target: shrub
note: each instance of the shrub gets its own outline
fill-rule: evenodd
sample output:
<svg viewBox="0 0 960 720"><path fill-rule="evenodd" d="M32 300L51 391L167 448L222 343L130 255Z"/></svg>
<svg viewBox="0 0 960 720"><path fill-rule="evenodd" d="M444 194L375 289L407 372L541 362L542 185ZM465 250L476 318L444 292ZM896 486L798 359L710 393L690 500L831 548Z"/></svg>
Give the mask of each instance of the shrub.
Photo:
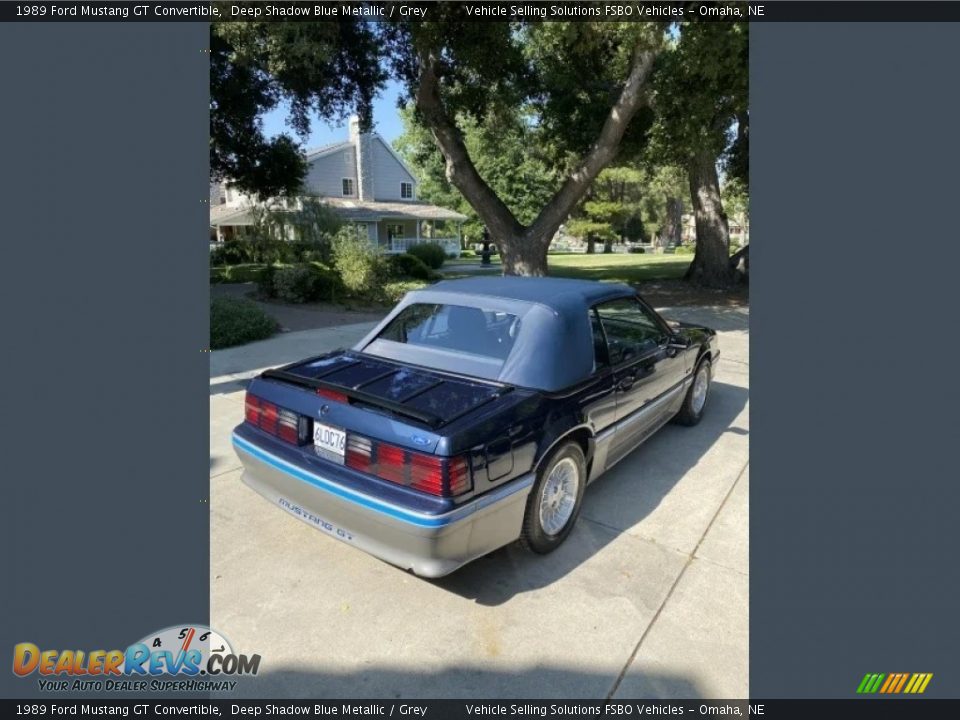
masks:
<svg viewBox="0 0 960 720"><path fill-rule="evenodd" d="M384 303L393 305L400 301L407 292L422 289L427 283L417 280L399 280L399 281L385 282L377 299Z"/></svg>
<svg viewBox="0 0 960 720"><path fill-rule="evenodd" d="M418 257L408 253L391 256L388 261L394 276L400 278L405 277L426 280L434 280L437 274Z"/></svg>
<svg viewBox="0 0 960 720"><path fill-rule="evenodd" d="M638 246L634 246L630 247L629 252L635 254L644 254L645 252L645 248Z"/></svg>
<svg viewBox="0 0 960 720"><path fill-rule="evenodd" d="M317 294L318 276L309 266L297 265L280 267L274 271L273 282L273 292L278 299L291 303L304 303L315 299Z"/></svg>
<svg viewBox="0 0 960 720"><path fill-rule="evenodd" d="M277 266L271 264L266 266L262 271L257 281L258 289L258 293L261 297L268 298L272 298L276 297L276 289L274 284L277 268Z"/></svg>
<svg viewBox="0 0 960 720"><path fill-rule="evenodd" d="M211 298L210 305L210 349L216 349L238 345L269 337L277 331L277 323L254 303L246 299L229 297Z"/></svg>
<svg viewBox="0 0 960 720"><path fill-rule="evenodd" d="M330 249L329 242L318 242L298 241L287 243L287 253L289 261L295 263L307 263L316 261L327 262L330 258Z"/></svg>
<svg viewBox="0 0 960 720"><path fill-rule="evenodd" d="M315 295L315 300L328 300L332 301L336 299L337 295L342 293L343 289L343 285L340 277L336 271L323 263L315 261L307 265L316 276Z"/></svg>
<svg viewBox="0 0 960 720"><path fill-rule="evenodd" d="M470 258L477 257L477 252L473 250L462 250L459 256L461 258Z"/></svg>
<svg viewBox="0 0 960 720"><path fill-rule="evenodd" d="M383 258L373 246L364 238L360 238L348 231L341 231L334 240L333 248L334 266L345 289L350 293L361 296L375 296L379 293L386 274L386 264Z"/></svg>
<svg viewBox="0 0 960 720"><path fill-rule="evenodd" d="M422 243L411 246L408 250L407 253L418 258L430 268L435 269L439 269L443 264L446 258L446 253L444 249L441 245L434 243Z"/></svg>
<svg viewBox="0 0 960 720"><path fill-rule="evenodd" d="M237 241L227 241L212 250L210 254L210 266L230 265L234 265L251 262L251 255L249 246L245 243Z"/></svg>
<svg viewBox="0 0 960 720"><path fill-rule="evenodd" d="M683 255L691 255L695 254L695 247L691 245L680 245L675 247L674 254Z"/></svg>

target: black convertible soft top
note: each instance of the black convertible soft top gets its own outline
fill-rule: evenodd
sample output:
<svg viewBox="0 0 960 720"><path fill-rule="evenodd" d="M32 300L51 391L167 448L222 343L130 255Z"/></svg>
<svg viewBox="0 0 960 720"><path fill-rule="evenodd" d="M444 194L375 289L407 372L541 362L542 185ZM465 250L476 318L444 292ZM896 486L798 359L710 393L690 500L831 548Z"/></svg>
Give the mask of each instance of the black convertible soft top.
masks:
<svg viewBox="0 0 960 720"><path fill-rule="evenodd" d="M522 387L554 392L567 388L587 378L594 369L594 346L588 311L589 307L600 301L634 295L635 291L627 285L557 278L477 277L467 279L443 281L424 289L408 293L394 309L371 333L355 346L355 350L421 366L461 373ZM509 356L492 370L467 354L439 353L431 349L377 339L381 332L403 309L414 304L456 305L510 313L521 319L518 333Z"/></svg>

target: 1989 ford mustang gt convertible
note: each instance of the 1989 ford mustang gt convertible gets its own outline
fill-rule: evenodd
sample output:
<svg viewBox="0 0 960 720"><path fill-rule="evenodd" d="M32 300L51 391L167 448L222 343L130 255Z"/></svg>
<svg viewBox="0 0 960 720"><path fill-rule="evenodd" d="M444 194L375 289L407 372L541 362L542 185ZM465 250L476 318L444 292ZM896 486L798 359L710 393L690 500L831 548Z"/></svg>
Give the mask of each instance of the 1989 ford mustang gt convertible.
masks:
<svg viewBox="0 0 960 720"><path fill-rule="evenodd" d="M421 576L438 577L519 538L532 552L548 553L565 541L578 516L586 486L671 419L690 426L698 422L704 410L719 352L714 330L682 323L667 323L626 285L562 279L498 277L445 281L407 295L371 333L353 347L262 373L248 385L244 421L234 430L233 443L244 467L243 481L281 508L341 540Z"/></svg>

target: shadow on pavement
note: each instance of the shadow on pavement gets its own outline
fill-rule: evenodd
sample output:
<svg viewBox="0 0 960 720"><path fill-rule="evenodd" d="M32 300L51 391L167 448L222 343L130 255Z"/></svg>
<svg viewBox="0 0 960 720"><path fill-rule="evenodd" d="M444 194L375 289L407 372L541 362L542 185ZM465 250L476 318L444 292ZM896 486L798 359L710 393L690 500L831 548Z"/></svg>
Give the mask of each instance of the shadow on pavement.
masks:
<svg viewBox="0 0 960 720"><path fill-rule="evenodd" d="M749 332L749 308L741 307L708 306L710 307L670 307L662 309L661 314L666 320L676 320L704 325L720 332Z"/></svg>
<svg viewBox="0 0 960 720"><path fill-rule="evenodd" d="M432 581L437 586L486 606L502 605L516 595L550 585L576 568L618 537L624 531L617 528L631 528L647 517L682 478L696 465L726 431L747 434L746 429L730 427L747 403L748 389L715 381L712 387L710 403L701 423L691 428L668 424L587 488L581 517L571 535L560 548L548 555L536 555L513 543L473 562L449 576ZM616 525L606 525L599 513L591 512L593 503L602 494L606 507L617 507Z"/></svg>
<svg viewBox="0 0 960 720"><path fill-rule="evenodd" d="M232 697L263 698L363 699L382 698L387 700L416 698L449 699L465 698L480 702L485 698L495 698L499 701L524 698L555 700L574 699L587 705L602 705L603 699L582 701L584 697L603 698L611 691L615 676L614 672L589 672L578 669L539 666L503 669L493 669L486 667L455 667L432 672L412 668L405 670L370 665L354 672L329 672L305 671L299 668L278 668L251 678L236 678L238 684L233 692L213 692L214 699L227 699ZM672 675L653 674L643 677L647 687L655 688L654 698L700 699L701 693L690 679ZM263 662L266 666L270 659L264 656ZM257 652L254 647L245 652Z"/></svg>

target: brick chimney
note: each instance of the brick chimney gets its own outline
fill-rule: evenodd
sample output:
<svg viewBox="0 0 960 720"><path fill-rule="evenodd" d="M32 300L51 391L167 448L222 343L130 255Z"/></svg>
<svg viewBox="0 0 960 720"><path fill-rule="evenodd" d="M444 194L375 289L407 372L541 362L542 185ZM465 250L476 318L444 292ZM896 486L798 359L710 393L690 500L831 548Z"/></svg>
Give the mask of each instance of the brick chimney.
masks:
<svg viewBox="0 0 960 720"><path fill-rule="evenodd" d="M353 114L349 121L349 138L355 149L357 177L357 186L358 200L373 200L372 143L371 132L361 133L359 117Z"/></svg>

